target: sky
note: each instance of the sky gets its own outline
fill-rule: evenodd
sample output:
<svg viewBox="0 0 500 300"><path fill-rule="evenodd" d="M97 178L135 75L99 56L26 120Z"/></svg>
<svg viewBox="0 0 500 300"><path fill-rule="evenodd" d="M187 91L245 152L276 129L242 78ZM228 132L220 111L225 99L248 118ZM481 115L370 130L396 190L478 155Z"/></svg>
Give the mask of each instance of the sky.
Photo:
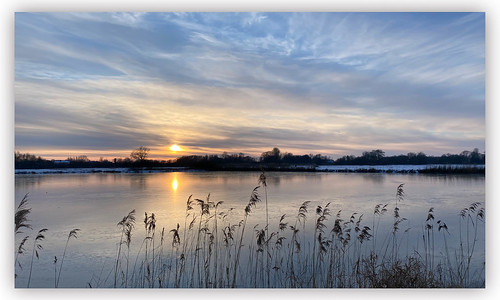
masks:
<svg viewBox="0 0 500 300"><path fill-rule="evenodd" d="M364 151L381 148L388 156L423 151L430 156L475 149L485 150L485 13L151 13L65 13L15 13L15 150L58 159L80 155L96 158L127 157L134 148L145 146L151 148L151 158L165 159L194 154L244 153L255 157L275 147L294 154L321 154L335 158L348 154L359 155ZM174 152L169 149L175 143L184 151Z"/></svg>

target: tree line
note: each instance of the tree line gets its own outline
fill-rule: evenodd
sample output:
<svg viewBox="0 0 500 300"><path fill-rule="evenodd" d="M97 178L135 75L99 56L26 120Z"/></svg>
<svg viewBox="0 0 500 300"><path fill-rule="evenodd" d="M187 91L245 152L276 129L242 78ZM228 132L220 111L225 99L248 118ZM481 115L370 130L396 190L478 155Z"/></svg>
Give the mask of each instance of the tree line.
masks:
<svg viewBox="0 0 500 300"><path fill-rule="evenodd" d="M98 160L91 160L85 155L67 157L65 160L49 160L32 154L26 153L15 152L15 169L25 169L76 168L125 168L148 167L166 167L170 165L171 161L147 159L150 149L142 146L132 151L129 157L121 158L114 158L110 160L102 157Z"/></svg>
<svg viewBox="0 0 500 300"><path fill-rule="evenodd" d="M413 165L436 164L485 164L485 154L479 152L478 148L474 148L473 151L463 151L459 154L452 154L448 153L440 156L429 156L422 152L415 153L410 151L410 153L392 156L385 156L385 152L379 149L367 152L363 152L361 156L357 156L347 155L335 160L335 164L340 165Z"/></svg>
<svg viewBox="0 0 500 300"><path fill-rule="evenodd" d="M15 169L57 168L115 168L158 167L185 167L203 169L252 168L280 167L322 165L392 165L455 164L485 164L485 154L479 152L478 147L470 151L465 150L458 154L444 154L440 156L429 156L422 152L402 154L391 156L386 156L384 151L379 149L363 152L360 156L346 155L335 160L330 157L319 154L293 155L293 153L283 152L276 147L269 151L264 152L257 158L241 153L229 153L225 152L220 155L195 155L183 156L173 160L158 160L148 159L150 149L142 146L133 150L128 158L115 158L111 160L101 158L96 161L92 161L85 155L69 157L65 160L50 160L28 153L15 152Z"/></svg>

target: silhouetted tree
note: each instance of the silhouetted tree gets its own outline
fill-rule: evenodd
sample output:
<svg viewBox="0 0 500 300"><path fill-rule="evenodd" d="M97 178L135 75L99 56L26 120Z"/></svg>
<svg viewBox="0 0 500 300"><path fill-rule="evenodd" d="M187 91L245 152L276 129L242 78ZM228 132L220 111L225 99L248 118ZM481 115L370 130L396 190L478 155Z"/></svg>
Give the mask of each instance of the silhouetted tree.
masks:
<svg viewBox="0 0 500 300"><path fill-rule="evenodd" d="M88 162L91 160L85 155L79 155L81 156L68 157L67 160L71 162L82 163Z"/></svg>
<svg viewBox="0 0 500 300"><path fill-rule="evenodd" d="M142 161L146 160L147 157L149 153L150 149L146 147L142 146L138 148L137 148L131 152L130 157L135 160L138 161L142 162Z"/></svg>
<svg viewBox="0 0 500 300"><path fill-rule="evenodd" d="M379 149L375 150L373 150L369 152L366 151L362 153L362 156L358 159L356 160L360 163L365 164L383 164L382 160L385 156L385 152Z"/></svg>
<svg viewBox="0 0 500 300"><path fill-rule="evenodd" d="M271 151L263 152L261 155L261 161L267 163L278 163L281 161L281 157L282 158L280 149L276 147L274 147Z"/></svg>
<svg viewBox="0 0 500 300"><path fill-rule="evenodd" d="M470 163L475 164L480 164L485 162L484 157L484 155L480 153L479 152L478 148L474 148L474 149L470 154Z"/></svg>

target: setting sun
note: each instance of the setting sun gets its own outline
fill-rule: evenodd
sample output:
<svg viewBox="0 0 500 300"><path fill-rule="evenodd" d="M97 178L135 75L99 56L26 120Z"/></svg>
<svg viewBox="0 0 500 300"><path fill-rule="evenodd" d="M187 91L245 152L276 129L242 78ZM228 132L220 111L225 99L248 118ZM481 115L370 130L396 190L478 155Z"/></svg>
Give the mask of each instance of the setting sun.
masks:
<svg viewBox="0 0 500 300"><path fill-rule="evenodd" d="M183 151L182 150L178 145L175 144L171 146L170 149L170 150L175 152L179 151Z"/></svg>

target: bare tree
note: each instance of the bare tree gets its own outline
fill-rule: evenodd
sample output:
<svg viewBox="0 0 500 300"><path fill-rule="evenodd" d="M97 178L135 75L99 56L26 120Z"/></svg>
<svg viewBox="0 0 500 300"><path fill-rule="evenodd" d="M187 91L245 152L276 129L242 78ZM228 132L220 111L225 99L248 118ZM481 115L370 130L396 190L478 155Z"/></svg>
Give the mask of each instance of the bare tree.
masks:
<svg viewBox="0 0 500 300"><path fill-rule="evenodd" d="M146 147L142 146L138 148L137 148L131 152L130 157L135 160L138 161L144 161L147 157L149 153L150 149Z"/></svg>

